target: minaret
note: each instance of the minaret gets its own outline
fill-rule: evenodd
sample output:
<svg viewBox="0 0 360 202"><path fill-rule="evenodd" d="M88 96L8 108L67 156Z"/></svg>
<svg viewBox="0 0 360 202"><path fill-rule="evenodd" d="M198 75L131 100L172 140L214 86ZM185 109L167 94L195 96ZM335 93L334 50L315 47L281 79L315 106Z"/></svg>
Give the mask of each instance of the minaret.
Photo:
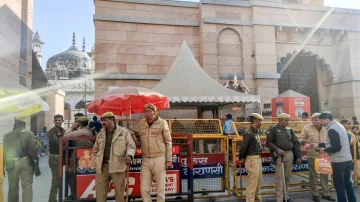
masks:
<svg viewBox="0 0 360 202"><path fill-rule="evenodd" d="M36 56L41 66L42 64L42 57L43 59L42 52L42 48L44 44L44 43L41 38L41 37L38 32L38 31L34 34L33 39L32 48L33 50L36 54Z"/></svg>

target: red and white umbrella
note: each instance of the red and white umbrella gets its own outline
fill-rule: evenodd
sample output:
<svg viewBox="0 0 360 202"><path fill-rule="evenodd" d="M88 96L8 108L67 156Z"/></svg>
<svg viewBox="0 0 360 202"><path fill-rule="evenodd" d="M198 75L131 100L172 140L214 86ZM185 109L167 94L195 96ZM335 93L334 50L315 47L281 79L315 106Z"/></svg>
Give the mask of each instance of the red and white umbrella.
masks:
<svg viewBox="0 0 360 202"><path fill-rule="evenodd" d="M95 113L101 115L106 112L112 112L116 115L122 116L123 115L127 116L132 114L141 113L144 111L143 106L150 103L155 105L158 110L168 109L170 106L167 97L155 91L146 88L136 87L121 87L108 92L99 99L92 102L87 105L87 110L91 113Z"/></svg>

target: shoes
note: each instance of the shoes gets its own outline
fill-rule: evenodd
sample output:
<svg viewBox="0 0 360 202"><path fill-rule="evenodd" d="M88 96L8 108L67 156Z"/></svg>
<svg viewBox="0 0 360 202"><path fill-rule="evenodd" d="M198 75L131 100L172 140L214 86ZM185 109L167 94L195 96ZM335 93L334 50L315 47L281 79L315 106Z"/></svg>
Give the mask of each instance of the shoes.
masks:
<svg viewBox="0 0 360 202"><path fill-rule="evenodd" d="M316 202L320 202L320 197L318 196L313 196L313 201Z"/></svg>
<svg viewBox="0 0 360 202"><path fill-rule="evenodd" d="M335 201L337 200L331 197L333 196L322 196L322 200L323 199L330 201Z"/></svg>

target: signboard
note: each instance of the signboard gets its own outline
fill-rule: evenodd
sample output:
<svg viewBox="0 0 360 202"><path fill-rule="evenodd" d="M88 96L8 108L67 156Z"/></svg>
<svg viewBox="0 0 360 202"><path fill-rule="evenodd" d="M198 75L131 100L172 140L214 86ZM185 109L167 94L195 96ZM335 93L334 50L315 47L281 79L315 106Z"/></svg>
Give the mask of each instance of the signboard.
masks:
<svg viewBox="0 0 360 202"><path fill-rule="evenodd" d="M286 113L290 115L291 119L296 119L300 120L302 117L302 112L306 112L310 114L310 101L309 97L306 96L302 97L288 96L290 97L284 97L282 98L276 97L272 99L272 115L273 117L277 117L279 113Z"/></svg>
<svg viewBox="0 0 360 202"><path fill-rule="evenodd" d="M77 165L76 172L77 170L76 181L76 192L77 198L96 198L95 189L95 181L96 171L95 166L92 160L93 155L91 149L78 149L76 153L77 157ZM175 194L181 192L180 181L181 183L180 174L180 145L173 145L173 164L172 168L168 169L166 175L165 193L169 194ZM141 148L137 148L134 158L130 165L129 182L129 192L130 196L140 196L140 171L142 160L142 155ZM111 180L109 187L108 197L115 197L115 190L113 182ZM153 180L151 193L156 194L155 178Z"/></svg>
<svg viewBox="0 0 360 202"><path fill-rule="evenodd" d="M262 167L262 173L265 174L273 174L275 173L275 169L273 164L272 161L272 155L269 150L269 149L266 145L266 141L262 140L261 145L262 143L263 148L262 155L261 153ZM307 151L306 150L305 148L301 146L300 148L302 153L302 161L301 165L297 166L298 165L293 165L292 173L293 172L301 172L308 171ZM242 175L247 175L247 173L245 167L245 163L243 162L241 166L241 169ZM240 174L240 167L237 167L236 173L238 177ZM238 157L237 155L237 166L239 166Z"/></svg>
<svg viewBox="0 0 360 202"><path fill-rule="evenodd" d="M96 198L95 183L95 174L89 175L76 175L76 193L78 199L91 198ZM180 185L180 178L179 171L167 171L166 177L165 190L166 194L175 194L181 192ZM129 174L129 196L141 196L140 187L140 172L133 172ZM115 188L112 180L109 185L108 197L115 197ZM151 190L151 194L156 194L156 188L155 179L153 179L152 187ZM124 194L126 196L126 189Z"/></svg>
<svg viewBox="0 0 360 202"><path fill-rule="evenodd" d="M225 167L224 169L225 160L225 156L223 153L217 154L213 154L209 153L211 154L194 154L193 157L193 177L194 179L203 178L213 178L224 177ZM181 161L181 179L187 179L188 170L187 167L187 158L182 156Z"/></svg>
<svg viewBox="0 0 360 202"><path fill-rule="evenodd" d="M305 106L305 103L304 98L295 98L294 101L294 105L297 106L301 107Z"/></svg>

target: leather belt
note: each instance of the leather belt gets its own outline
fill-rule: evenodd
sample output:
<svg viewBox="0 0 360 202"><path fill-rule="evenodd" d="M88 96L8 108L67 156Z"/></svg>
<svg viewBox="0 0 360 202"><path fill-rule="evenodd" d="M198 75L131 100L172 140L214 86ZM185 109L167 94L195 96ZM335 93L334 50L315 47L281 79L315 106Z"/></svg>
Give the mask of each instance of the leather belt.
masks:
<svg viewBox="0 0 360 202"><path fill-rule="evenodd" d="M245 157L254 158L261 158L261 155L248 155Z"/></svg>

